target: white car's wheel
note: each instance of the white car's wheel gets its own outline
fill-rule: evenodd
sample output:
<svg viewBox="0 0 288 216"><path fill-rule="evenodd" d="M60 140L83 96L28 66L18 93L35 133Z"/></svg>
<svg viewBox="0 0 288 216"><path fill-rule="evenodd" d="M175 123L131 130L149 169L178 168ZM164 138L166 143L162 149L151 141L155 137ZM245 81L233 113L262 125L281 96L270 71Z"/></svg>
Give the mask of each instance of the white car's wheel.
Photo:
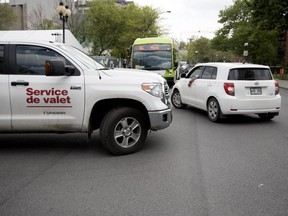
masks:
<svg viewBox="0 0 288 216"><path fill-rule="evenodd" d="M207 104L207 112L209 120L213 122L218 122L220 119L222 114L221 113L221 109L219 104L216 98L210 98Z"/></svg>
<svg viewBox="0 0 288 216"><path fill-rule="evenodd" d="M186 107L186 105L182 103L180 92L176 89L172 92L171 99L171 101L174 107L180 109L182 109Z"/></svg>

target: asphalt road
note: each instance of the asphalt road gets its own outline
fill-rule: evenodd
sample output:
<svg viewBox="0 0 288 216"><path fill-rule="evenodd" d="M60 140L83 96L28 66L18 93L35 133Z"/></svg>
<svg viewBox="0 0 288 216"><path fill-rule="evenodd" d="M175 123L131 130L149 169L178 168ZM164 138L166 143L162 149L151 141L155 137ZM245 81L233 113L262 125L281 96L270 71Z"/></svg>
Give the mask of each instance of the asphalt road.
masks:
<svg viewBox="0 0 288 216"><path fill-rule="evenodd" d="M87 144L85 135L79 134L73 134L59 135L55 134L25 135L0 135L0 216L7 216L87 216L212 216L288 216L288 91L281 89L282 99L282 109L280 115L270 122L262 122L255 116L234 116L225 120L220 124L210 122L204 112L190 108L182 110L174 110L174 120L171 126L165 130L149 133L145 148L138 153L126 156L117 157L107 154L99 144L98 133L93 134L91 142Z"/></svg>

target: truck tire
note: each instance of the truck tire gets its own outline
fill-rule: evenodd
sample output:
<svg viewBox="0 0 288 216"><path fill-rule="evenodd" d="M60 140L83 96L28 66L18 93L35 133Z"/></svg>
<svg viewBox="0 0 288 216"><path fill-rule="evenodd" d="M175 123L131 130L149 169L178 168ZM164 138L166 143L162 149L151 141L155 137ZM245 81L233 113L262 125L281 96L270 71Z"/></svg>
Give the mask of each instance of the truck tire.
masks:
<svg viewBox="0 0 288 216"><path fill-rule="evenodd" d="M133 108L127 107L121 107L112 110L107 113L103 119L100 126L100 140L105 149L109 152L115 155L124 155L133 153L139 151L143 146L146 139L148 129L147 126L144 115L139 111Z"/></svg>

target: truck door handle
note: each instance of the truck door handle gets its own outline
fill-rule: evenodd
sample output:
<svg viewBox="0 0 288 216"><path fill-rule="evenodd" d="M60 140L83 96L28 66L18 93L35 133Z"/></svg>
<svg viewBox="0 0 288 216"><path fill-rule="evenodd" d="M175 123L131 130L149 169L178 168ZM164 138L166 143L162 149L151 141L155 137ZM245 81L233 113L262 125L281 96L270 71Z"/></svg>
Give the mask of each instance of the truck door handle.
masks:
<svg viewBox="0 0 288 216"><path fill-rule="evenodd" d="M19 85L28 86L29 84L29 82L23 81L12 81L11 84L11 86L15 86Z"/></svg>

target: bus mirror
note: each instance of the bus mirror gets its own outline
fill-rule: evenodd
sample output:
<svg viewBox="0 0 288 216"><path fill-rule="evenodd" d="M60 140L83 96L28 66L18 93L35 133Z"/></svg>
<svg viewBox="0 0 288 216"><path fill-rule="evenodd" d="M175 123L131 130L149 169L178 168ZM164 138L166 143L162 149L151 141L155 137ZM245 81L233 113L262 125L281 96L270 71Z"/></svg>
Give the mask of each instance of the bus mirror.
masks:
<svg viewBox="0 0 288 216"><path fill-rule="evenodd" d="M180 76L182 78L186 78L186 73L181 73Z"/></svg>
<svg viewBox="0 0 288 216"><path fill-rule="evenodd" d="M128 48L127 49L127 59L130 59L131 55L132 47Z"/></svg>
<svg viewBox="0 0 288 216"><path fill-rule="evenodd" d="M174 62L174 67L177 68L178 68L178 61Z"/></svg>

